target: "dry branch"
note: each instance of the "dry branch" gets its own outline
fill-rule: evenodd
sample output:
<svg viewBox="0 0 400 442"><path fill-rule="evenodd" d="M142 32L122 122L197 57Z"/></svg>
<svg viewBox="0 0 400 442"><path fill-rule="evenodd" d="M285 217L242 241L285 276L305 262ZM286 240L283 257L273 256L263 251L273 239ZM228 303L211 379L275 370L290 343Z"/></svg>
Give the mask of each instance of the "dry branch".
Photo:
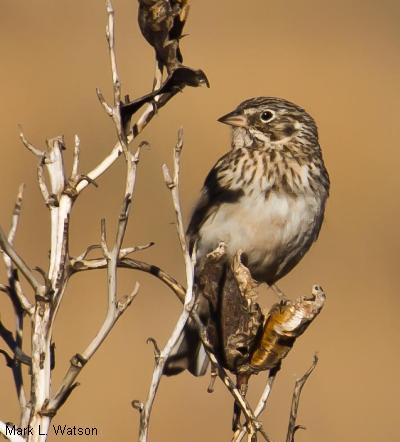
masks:
<svg viewBox="0 0 400 442"><path fill-rule="evenodd" d="M254 411L254 415L257 419L264 410L268 401L277 372L278 371L274 371L268 375L267 382L259 401ZM240 428L233 434L232 442L240 442L246 434L246 428Z"/></svg>
<svg viewBox="0 0 400 442"><path fill-rule="evenodd" d="M158 267L154 265L141 261L128 258L120 258L118 265L119 267L128 269L137 270L150 274L156 277L174 292L178 298L183 304L185 297L186 289L173 277ZM105 258L91 259L83 259L79 258L71 258L71 274L79 273L79 272L91 270L98 270L106 268L107 264Z"/></svg>
<svg viewBox="0 0 400 442"><path fill-rule="evenodd" d="M296 380L294 391L293 393L291 409L287 435L286 442L294 442L294 438L295 434L298 429L305 429L301 426L296 424L297 415L301 393L303 388L309 377L314 370L318 362L318 358L317 355L314 355L313 363L310 367L302 377Z"/></svg>
<svg viewBox="0 0 400 442"><path fill-rule="evenodd" d="M179 193L179 183L180 157L183 146L183 132L180 128L178 135L178 141L174 150L174 176L172 179L166 165L163 166L164 178L166 185L170 189L176 216L176 222L178 234L185 263L187 288L185 293L183 310L169 339L163 349L160 352L154 339L152 339L155 346L155 366L149 391L146 402L140 407L136 407L140 412L139 442L147 442L150 417L154 401L163 372L166 360L180 337L194 305L193 280L194 276L195 252L190 257L187 245L181 211Z"/></svg>
<svg viewBox="0 0 400 442"><path fill-rule="evenodd" d="M131 293L119 300L117 293L117 274L118 262L129 217L136 176L136 170L139 159L140 149L133 155L129 150L123 132L119 116L120 94L120 83L118 74L114 49L114 12L110 2L107 2L108 23L107 28L107 38L110 54L112 73L114 97L114 106L110 106L103 102L104 107L112 118L125 156L127 170L126 175L125 191L121 210L118 220L117 232L114 245L111 249L107 246L105 219L101 224L101 245L106 263L108 287L108 305L105 319L97 334L81 354L77 354L71 359L70 366L59 389L55 395L49 402L46 412L54 414L65 401L77 385L75 381L83 367L90 359L98 349L110 332L119 318L129 306L137 294L139 287L137 283ZM75 147L73 173L77 177L78 165L79 142L76 138ZM89 247L83 255L84 258L93 247Z"/></svg>
<svg viewBox="0 0 400 442"><path fill-rule="evenodd" d="M65 172L63 154L65 147L63 137L57 137L47 141L47 147L44 151L37 148L27 139L21 129L20 138L25 147L38 158L37 176L40 190L46 204L50 208L51 228L50 261L48 272L38 269L44 278L44 284L39 283L31 269L13 247L13 241L18 221L22 194L21 188L14 213L11 231L8 237L0 228L0 245L8 272L8 285L1 285L2 291L6 292L12 301L16 312L17 322L16 337L2 325L1 334L13 352L13 357L3 350L2 353L13 371L21 406L21 416L20 427L28 425L33 428L34 435L27 436L27 441L44 441L52 418L77 385L75 380L82 368L99 347L121 315L127 308L137 294L138 288L137 283L131 293L121 299L117 299L117 270L120 257L133 252L135 248L121 249L129 217L135 181L135 175L140 149L134 155L128 150L128 145L134 138L131 133L126 139L121 122L120 101L121 93L114 47L114 12L110 1L106 4L108 17L107 36L111 64L114 98L114 106L103 105L112 117L117 131L118 143L109 156L93 171L87 175L79 174L80 139L75 135L71 176L67 177ZM63 297L69 278L73 272L68 252L69 223L74 201L85 187L111 166L122 151L124 153L127 169L125 192L114 245L110 248L102 241L108 284L108 308L104 322L92 341L82 353L75 355L60 387L54 395L50 396L51 369L54 364L54 353L51 341L55 318ZM32 336L32 358L27 358L22 351L22 338L23 316L27 313L31 316ZM30 402L26 399L22 384L21 363L28 360L31 365L31 383ZM36 301L32 305L22 291L18 278L18 272L22 273L32 287ZM140 132L151 119L155 111L154 107L146 109L136 126L136 134ZM172 94L166 94L161 105L165 105ZM48 184L45 178L45 170L48 177ZM39 425L42 435L38 432Z"/></svg>
<svg viewBox="0 0 400 442"><path fill-rule="evenodd" d="M9 241L6 235L0 226L0 249L13 263L20 271L24 276L33 289L36 295L44 295L43 287L36 279L33 272L30 268L20 256ZM26 310L31 315L33 311L33 307L28 300L24 295L20 294L20 300L21 304Z"/></svg>
<svg viewBox="0 0 400 442"><path fill-rule="evenodd" d="M11 259L6 253L2 253L7 275L8 286L3 286L12 303L16 319L15 332L15 339L12 335L12 333L5 330L9 339L8 344L13 353L13 358L7 357L5 351L2 352L7 360L7 364L12 370L15 385L20 406L20 424L25 425L28 419L29 408L27 406L26 392L25 392L22 374L23 340L24 318L25 314L32 315L33 310L33 306L23 292L19 279L19 274ZM16 235L21 213L22 206L24 185L22 184L19 189L13 212L11 224L7 239L12 247ZM6 340L3 332L2 337ZM1 324L3 330L3 325Z"/></svg>

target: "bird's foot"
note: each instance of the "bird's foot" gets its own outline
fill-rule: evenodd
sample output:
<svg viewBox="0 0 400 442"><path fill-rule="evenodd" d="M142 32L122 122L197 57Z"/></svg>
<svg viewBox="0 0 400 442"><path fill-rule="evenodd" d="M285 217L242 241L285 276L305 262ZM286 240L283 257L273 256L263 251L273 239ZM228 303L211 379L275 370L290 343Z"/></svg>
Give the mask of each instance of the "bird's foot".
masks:
<svg viewBox="0 0 400 442"><path fill-rule="evenodd" d="M269 286L278 297L279 299L283 301L287 301L288 299L288 298L285 294L276 284L273 284Z"/></svg>

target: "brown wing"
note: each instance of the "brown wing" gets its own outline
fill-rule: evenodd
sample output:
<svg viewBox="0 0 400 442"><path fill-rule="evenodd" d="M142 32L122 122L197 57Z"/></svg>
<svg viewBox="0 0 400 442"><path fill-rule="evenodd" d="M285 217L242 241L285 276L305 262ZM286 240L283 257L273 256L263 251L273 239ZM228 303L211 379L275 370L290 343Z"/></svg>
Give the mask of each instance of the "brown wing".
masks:
<svg viewBox="0 0 400 442"><path fill-rule="evenodd" d="M197 239L198 233L201 227L206 220L218 210L218 207L223 203L234 203L240 199L243 195L243 190L230 188L225 177L222 173L226 171L230 166L234 151L230 151L220 159L210 171L205 181L200 198L195 207L187 231L189 239L190 250L192 250L194 244Z"/></svg>

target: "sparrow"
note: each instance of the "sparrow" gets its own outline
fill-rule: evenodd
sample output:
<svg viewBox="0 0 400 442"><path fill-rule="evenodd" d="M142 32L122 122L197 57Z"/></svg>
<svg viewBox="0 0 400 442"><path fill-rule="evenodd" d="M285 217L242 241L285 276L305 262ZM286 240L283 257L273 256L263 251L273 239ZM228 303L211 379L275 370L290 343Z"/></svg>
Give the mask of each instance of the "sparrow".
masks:
<svg viewBox="0 0 400 442"><path fill-rule="evenodd" d="M256 97L244 101L233 111L217 120L232 127L231 149L219 159L206 178L200 198L195 207L187 231L190 248L196 245L197 263L224 241L228 259L232 259L241 250L242 260L256 281L271 286L293 269L317 239L321 228L330 185L329 176L324 164L315 121L303 108L284 99L271 97ZM198 377L206 372L208 359L193 324L188 322L182 335L166 363L164 373L170 376L186 369ZM203 321L216 320L207 315L207 300L198 292L197 297ZM198 266L195 270L195 282L200 278Z"/></svg>

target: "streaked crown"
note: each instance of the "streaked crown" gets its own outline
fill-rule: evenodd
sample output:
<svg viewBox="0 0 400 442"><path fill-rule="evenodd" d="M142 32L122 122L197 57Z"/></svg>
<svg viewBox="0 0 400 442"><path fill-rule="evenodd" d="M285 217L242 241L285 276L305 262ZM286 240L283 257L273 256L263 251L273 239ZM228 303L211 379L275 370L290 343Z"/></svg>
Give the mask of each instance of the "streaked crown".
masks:
<svg viewBox="0 0 400 442"><path fill-rule="evenodd" d="M220 118L219 121L233 126L234 130L233 137L237 139L238 144L250 146L250 144L256 142L257 145L264 144L271 146L276 145L285 144L291 141L296 141L309 146L318 146L318 133L316 124L312 117L301 107L284 99L272 97L255 97L247 100L243 102L232 112Z"/></svg>

